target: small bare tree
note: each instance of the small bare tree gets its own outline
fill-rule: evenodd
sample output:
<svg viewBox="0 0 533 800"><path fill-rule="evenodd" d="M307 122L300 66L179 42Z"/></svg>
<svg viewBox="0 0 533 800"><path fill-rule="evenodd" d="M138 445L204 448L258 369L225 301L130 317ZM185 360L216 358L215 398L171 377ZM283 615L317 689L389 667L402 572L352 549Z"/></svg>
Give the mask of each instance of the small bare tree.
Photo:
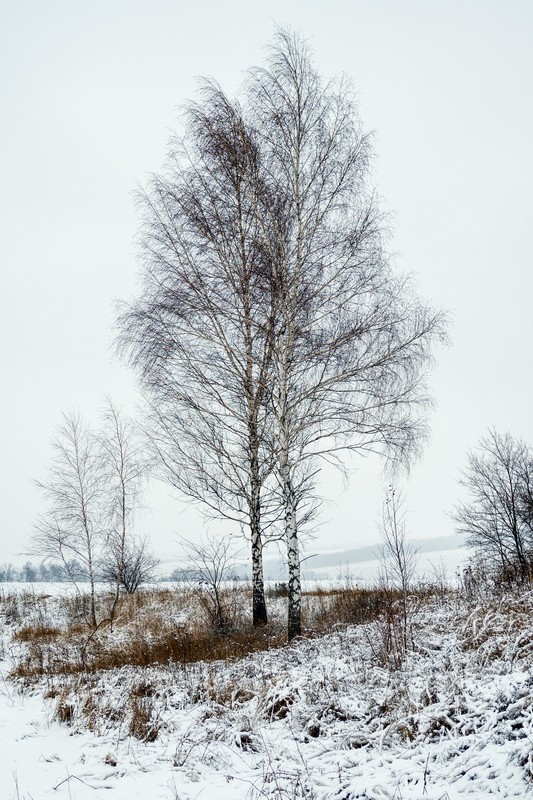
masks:
<svg viewBox="0 0 533 800"><path fill-rule="evenodd" d="M47 559L59 560L71 581L77 586L80 576L73 571L73 564L81 565L90 587L89 623L96 628L98 623L96 607L95 584L101 562L101 556L106 537L105 472L101 450L95 437L83 422L78 412L64 415L53 445L54 453L47 482L36 482L44 497L47 507L36 525L33 543L35 552Z"/></svg>
<svg viewBox="0 0 533 800"><path fill-rule="evenodd" d="M103 425L97 436L100 445L102 467L105 471L105 501L109 518L107 528L106 555L103 577L112 580L116 586L110 617L114 616L121 588L130 592L138 587L142 581L152 575L156 561L150 553L146 540L136 538L133 526L135 512L138 506L140 488L147 477L150 466L146 443L142 439L134 422L108 398L103 415Z"/></svg>
<svg viewBox="0 0 533 800"><path fill-rule="evenodd" d="M196 592L201 605L204 609L213 628L222 633L235 625L238 610L236 601L235 578L236 557L231 539L208 536L198 542L193 542L183 539L181 540L187 556L188 566L184 573L196 586ZM233 591L228 591L229 583L233 583Z"/></svg>
<svg viewBox="0 0 533 800"><path fill-rule="evenodd" d="M159 562L150 549L147 539L129 532L124 548L119 537L112 537L109 543L108 555L109 559L104 566L102 572L103 580L115 584L115 595L110 615L113 616L121 588L128 594L134 594L142 585L155 580Z"/></svg>
<svg viewBox="0 0 533 800"><path fill-rule="evenodd" d="M508 433L502 434L493 429L480 442L477 449L468 453L468 464L459 483L468 490L470 497L468 501L457 506L452 515L460 532L466 534L468 544L490 559L500 572L506 573L516 570L522 579L527 575L533 551L533 518L532 514L533 456L531 449L526 443Z"/></svg>
<svg viewBox="0 0 533 800"><path fill-rule="evenodd" d="M59 562L68 578L77 586L81 580L88 580L90 589L89 623L96 627L98 623L96 604L96 580L111 580L115 585L114 599L108 616L114 616L121 586L127 590L152 573L154 560L144 539L136 539L133 529L133 517L138 501L139 491L149 466L144 447L133 422L108 400L104 412L102 430L93 433L77 413L65 414L53 444L54 454L47 482L37 482L48 507L37 523L33 539L33 549L44 558Z"/></svg>
<svg viewBox="0 0 533 800"><path fill-rule="evenodd" d="M417 562L417 551L408 543L406 523L405 500L404 495L390 484L383 505L381 521L379 527L381 538L381 583L386 591L393 589L399 590L400 598L400 624L398 632L393 624L394 616L394 610L391 602L389 628L391 650L400 662L408 648L409 614L409 595L416 572Z"/></svg>

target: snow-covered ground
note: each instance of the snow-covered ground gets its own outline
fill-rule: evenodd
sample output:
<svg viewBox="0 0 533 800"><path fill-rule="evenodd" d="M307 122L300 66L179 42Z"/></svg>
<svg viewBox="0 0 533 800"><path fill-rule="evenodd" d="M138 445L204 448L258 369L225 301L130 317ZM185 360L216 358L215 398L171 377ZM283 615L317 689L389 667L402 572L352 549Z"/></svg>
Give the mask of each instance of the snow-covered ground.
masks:
<svg viewBox="0 0 533 800"><path fill-rule="evenodd" d="M23 692L6 675L21 645L11 642L12 626L2 623L0 703L0 797L5 800L42 800L49 797L82 800L104 797L113 800L228 800L291 799L452 800L456 798L533 797L533 593L476 602L457 595L436 597L412 610L411 630L414 647L398 671L387 665L387 627L379 622L334 630L325 637L300 641L284 649L263 652L238 661L140 669L128 667L94 675L45 680Z"/></svg>

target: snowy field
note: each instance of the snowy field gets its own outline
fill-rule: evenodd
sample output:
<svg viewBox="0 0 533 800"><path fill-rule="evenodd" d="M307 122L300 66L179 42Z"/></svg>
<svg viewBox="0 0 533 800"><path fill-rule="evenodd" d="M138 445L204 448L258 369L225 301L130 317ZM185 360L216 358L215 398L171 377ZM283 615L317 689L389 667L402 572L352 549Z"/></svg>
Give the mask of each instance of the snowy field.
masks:
<svg viewBox="0 0 533 800"><path fill-rule="evenodd" d="M302 640L287 648L255 654L239 661L202 663L143 669L130 667L93 674L44 679L26 689L6 677L21 647L12 641L13 626L1 619L0 747L0 799L5 800L86 800L103 797L112 800L227 800L292 799L452 800L456 798L533 797L533 594L519 596L490 600L468 599L456 594L438 596L412 607L411 634L414 647L399 670L391 669L386 656L386 629L381 621L335 630L321 638ZM145 727L131 736L133 716Z"/></svg>

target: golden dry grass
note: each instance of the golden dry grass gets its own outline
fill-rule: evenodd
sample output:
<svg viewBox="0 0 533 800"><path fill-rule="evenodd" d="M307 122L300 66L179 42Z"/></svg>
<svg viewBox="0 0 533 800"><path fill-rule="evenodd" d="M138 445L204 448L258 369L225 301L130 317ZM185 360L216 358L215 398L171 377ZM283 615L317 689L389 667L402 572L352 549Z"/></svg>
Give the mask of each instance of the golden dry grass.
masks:
<svg viewBox="0 0 533 800"><path fill-rule="evenodd" d="M232 613L229 624L222 628L211 624L208 605L198 589L156 589L122 597L113 620L104 617L96 630L79 622L79 603L72 604L71 599L63 598L55 609L54 618L62 617L61 627L40 621L25 624L14 633L13 640L19 647L11 675L29 682L47 676L64 675L115 669L128 665L142 667L165 664L240 658L249 653L281 646L284 640L284 629L276 623L254 629L246 617L250 602L249 588L227 589L227 607ZM46 615L46 604L39 606L39 619ZM100 602L104 607L105 597Z"/></svg>
<svg viewBox="0 0 533 800"><path fill-rule="evenodd" d="M156 588L121 597L113 621L103 615L111 603L111 596L102 595L99 599L101 622L96 631L83 622L84 597L33 597L33 614L14 634L15 662L11 675L27 682L57 675L69 675L115 669L129 665L143 667L173 663L186 664L198 661L237 659L252 653L282 646L286 642L285 615L286 599L278 593L269 600L273 621L265 626L254 628L250 619L251 591L249 586L238 585L224 589L223 599L229 623L222 628L214 624L206 589L200 587ZM390 618L400 594L392 590L346 587L331 589L316 588L303 595L304 632L306 636L319 635L339 625L368 623L381 617ZM22 604L27 615L32 609L27 597Z"/></svg>

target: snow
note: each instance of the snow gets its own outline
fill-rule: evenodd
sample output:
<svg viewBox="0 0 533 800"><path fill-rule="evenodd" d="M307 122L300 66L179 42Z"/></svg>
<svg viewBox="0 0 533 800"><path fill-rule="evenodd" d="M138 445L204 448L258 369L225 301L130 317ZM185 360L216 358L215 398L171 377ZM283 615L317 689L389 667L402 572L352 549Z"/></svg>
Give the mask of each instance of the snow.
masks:
<svg viewBox="0 0 533 800"><path fill-rule="evenodd" d="M144 669L129 667L91 675L48 679L26 688L6 676L20 647L11 641L12 626L4 622L1 633L0 734L0 797L4 800L42 800L49 797L82 800L103 797L113 800L194 800L325 799L346 800L454 800L458 798L533 798L533 647L533 593L489 599L466 598L454 593L414 602L411 614L413 646L400 670L390 669L383 646L386 632L382 622L337 629L322 638L303 639L283 649L255 654L240 661L174 665ZM144 709L158 738L145 742L129 734L134 706ZM55 712L61 705L71 723L59 723Z"/></svg>

